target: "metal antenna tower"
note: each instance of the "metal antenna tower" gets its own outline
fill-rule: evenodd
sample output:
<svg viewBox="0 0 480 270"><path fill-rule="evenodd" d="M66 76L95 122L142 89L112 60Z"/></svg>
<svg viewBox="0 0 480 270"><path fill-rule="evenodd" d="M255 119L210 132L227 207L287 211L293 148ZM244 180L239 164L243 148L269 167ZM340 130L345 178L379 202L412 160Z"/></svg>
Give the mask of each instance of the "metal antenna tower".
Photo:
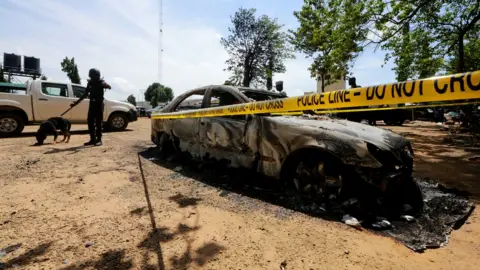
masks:
<svg viewBox="0 0 480 270"><path fill-rule="evenodd" d="M163 69L162 61L163 63L163 0L159 0L159 36L158 55L158 81L161 85L163 82L163 77L162 79L163 72L162 67Z"/></svg>

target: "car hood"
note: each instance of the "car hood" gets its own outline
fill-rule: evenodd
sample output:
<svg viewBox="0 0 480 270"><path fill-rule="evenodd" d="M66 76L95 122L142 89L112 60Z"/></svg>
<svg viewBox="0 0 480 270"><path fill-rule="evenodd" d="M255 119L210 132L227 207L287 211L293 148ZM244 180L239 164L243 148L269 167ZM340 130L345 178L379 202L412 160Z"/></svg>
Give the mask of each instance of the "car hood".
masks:
<svg viewBox="0 0 480 270"><path fill-rule="evenodd" d="M285 122L285 124L299 126L299 128L317 128L332 132L337 132L353 139L361 140L372 144L383 150L390 150L397 149L404 146L410 142L404 137L388 130L346 120L334 119L322 116L312 116L314 117L304 116L297 117L293 116L281 116L276 118L275 121Z"/></svg>
<svg viewBox="0 0 480 270"><path fill-rule="evenodd" d="M129 103L125 102L111 100L107 100L109 104L109 105L114 106L122 106L126 107L130 110L132 110L137 111L136 107Z"/></svg>

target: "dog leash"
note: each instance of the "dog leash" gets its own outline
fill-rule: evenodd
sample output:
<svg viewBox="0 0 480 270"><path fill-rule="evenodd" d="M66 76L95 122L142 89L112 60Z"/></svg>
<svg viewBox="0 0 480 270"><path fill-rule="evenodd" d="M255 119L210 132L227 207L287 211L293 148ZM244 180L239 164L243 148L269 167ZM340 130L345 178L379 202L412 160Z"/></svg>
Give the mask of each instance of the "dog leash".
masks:
<svg viewBox="0 0 480 270"><path fill-rule="evenodd" d="M76 106L75 104L75 106L71 106L70 108L60 115L61 116L62 116L68 112Z"/></svg>

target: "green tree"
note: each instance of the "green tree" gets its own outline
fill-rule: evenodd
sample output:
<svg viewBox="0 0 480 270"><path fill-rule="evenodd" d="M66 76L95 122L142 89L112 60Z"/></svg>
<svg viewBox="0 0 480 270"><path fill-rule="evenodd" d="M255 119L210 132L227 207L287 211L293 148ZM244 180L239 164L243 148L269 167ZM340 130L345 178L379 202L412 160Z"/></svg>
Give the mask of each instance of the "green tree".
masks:
<svg viewBox="0 0 480 270"><path fill-rule="evenodd" d="M77 65L75 62L74 58L73 56L70 60L68 57L65 57L61 63L62 71L65 72L72 83L80 84L81 83L81 79L79 73Z"/></svg>
<svg viewBox="0 0 480 270"><path fill-rule="evenodd" d="M240 8L231 18L232 26L228 28L230 33L226 38L222 38L221 42L230 57L226 62L227 66L226 70L234 73L234 77L237 79L240 71L242 75L242 85L248 87L253 81L264 83L269 77L271 81L272 73L283 73L286 69L283 63L287 58L293 58L292 51L288 43L286 34L281 31L283 26L278 23L277 19L272 19L265 15L259 17L255 17L256 9L248 9Z"/></svg>
<svg viewBox="0 0 480 270"><path fill-rule="evenodd" d="M161 84L157 82L155 82L148 86L144 93L144 97L146 101L152 102L152 98L156 89L162 86L161 85ZM156 94L155 96L155 103L156 101Z"/></svg>
<svg viewBox="0 0 480 270"><path fill-rule="evenodd" d="M174 96L173 91L170 87L165 86L157 82L155 82L150 85L149 85L144 94L145 100L150 102L150 103L153 107L157 106L159 102L168 102L172 100L173 100Z"/></svg>
<svg viewBox="0 0 480 270"><path fill-rule="evenodd" d="M465 54L464 61L464 65L465 71L473 71L480 70L480 33L475 33L477 34L468 38L465 42L464 50ZM451 74L456 72L456 67L458 60L458 56L453 54L446 62L445 69L447 73Z"/></svg>
<svg viewBox="0 0 480 270"><path fill-rule="evenodd" d="M40 78L42 80L48 80L48 77L46 75L42 74Z"/></svg>
<svg viewBox="0 0 480 270"><path fill-rule="evenodd" d="M157 93L157 102L162 103L171 102L169 101L173 100L174 96L173 90L170 87L164 86L160 87L162 88L158 88Z"/></svg>
<svg viewBox="0 0 480 270"><path fill-rule="evenodd" d="M480 0L406 0L388 1L376 0L375 5L377 9L370 18L380 38L373 43L380 44L382 48L392 52L386 56L386 61L391 57L397 58L413 59L410 66L397 67L397 75L411 68L411 78L420 78L433 75L442 70L443 63L449 59L455 61L455 72L467 72L466 59L466 44L468 37L479 32L480 28L478 23L480 19ZM407 25L412 29L409 35L410 42L414 45L415 50L401 50L400 43L405 42L397 36Z"/></svg>
<svg viewBox="0 0 480 270"><path fill-rule="evenodd" d="M232 70L233 75L227 80L224 83L224 85L239 86L241 86L243 82L243 70L239 68L236 68Z"/></svg>
<svg viewBox="0 0 480 270"><path fill-rule="evenodd" d="M349 69L349 65L362 51L368 35L368 21L370 17L371 8L367 0L363 1L351 0L304 0L304 3L300 11L295 11L294 16L298 19L300 26L295 30L291 30L291 41L297 50L306 54L308 58L314 59L309 69L312 77L317 78L319 75L326 84L322 86L322 92L325 86L333 82L334 78L346 75Z"/></svg>
<svg viewBox="0 0 480 270"><path fill-rule="evenodd" d="M127 102L128 102L134 106L136 106L136 99L134 95L132 94L127 97Z"/></svg>

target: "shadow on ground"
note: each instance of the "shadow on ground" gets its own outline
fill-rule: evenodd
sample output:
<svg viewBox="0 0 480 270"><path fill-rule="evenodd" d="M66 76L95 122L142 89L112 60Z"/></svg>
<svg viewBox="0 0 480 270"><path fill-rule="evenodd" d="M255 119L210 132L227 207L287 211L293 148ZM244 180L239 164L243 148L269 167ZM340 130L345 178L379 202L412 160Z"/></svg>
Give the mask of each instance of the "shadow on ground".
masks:
<svg viewBox="0 0 480 270"><path fill-rule="evenodd" d="M416 153L415 162L415 174L435 180L449 187L461 190L467 190L471 194L471 198L476 202L480 202L480 182L478 178L480 174L480 137L478 134L464 133L449 133L445 131L441 131L440 128L435 126L419 127L415 126L415 133L410 131L398 132L399 134L408 138L412 141L413 148Z"/></svg>
<svg viewBox="0 0 480 270"><path fill-rule="evenodd" d="M47 151L42 154L53 154L66 152L70 152L69 155L72 154L74 154L81 151L86 148L94 147L96 146L91 146L77 145L77 146L66 148L49 148L51 149Z"/></svg>
<svg viewBox="0 0 480 270"><path fill-rule="evenodd" d="M179 156L162 159L157 148L151 148L139 153L143 157L162 167L176 171L169 176L173 179L187 177L222 190L218 196L227 196L232 192L238 196L228 196L231 201L240 203L253 211L263 207L253 200L244 200L248 197L276 205L281 206L275 214L279 219L292 214L292 210L304 213L311 216L333 221L340 221L342 213L327 213L318 205L310 199L299 196L292 189L286 188L277 181L247 170L231 169L224 168L218 163L201 163L195 162L186 156ZM425 197L425 205L423 214L417 218L413 224L402 221L392 220L395 224L395 228L379 233L394 238L413 250L420 252L428 248L437 248L445 244L451 231L459 228L473 211L474 205L461 195L439 185L422 181L417 181ZM187 199L177 195L169 199L176 200L180 207L190 204L196 204L198 200Z"/></svg>
<svg viewBox="0 0 480 270"><path fill-rule="evenodd" d="M5 139L10 138L18 138L31 137L35 137L36 132L24 132L20 134L19 135L10 137L6 137ZM89 131L87 130L75 130L71 131L72 136L77 135L82 135L89 134ZM129 132L134 131L131 129L126 129L122 131L112 131L104 130L103 133L110 133L125 132ZM62 135L60 135L60 138L62 138ZM2 137L0 137L0 138L4 138Z"/></svg>
<svg viewBox="0 0 480 270"><path fill-rule="evenodd" d="M191 159L187 156L180 156L165 159L161 158L157 148L153 147L141 152L140 155L154 163L160 166L174 171L170 177L174 178L187 177L221 190L219 196L227 196L229 193L241 195L231 199L237 199L242 200L243 196L252 198L283 207L278 211L277 215L282 217L287 216L293 212L291 210L302 212L312 216L321 217L325 219L338 221L340 216L331 214L327 215L313 202L310 199L298 196L294 190L287 188L278 181L248 170L227 168L218 162L206 163L199 163ZM184 207L189 204L196 204L199 199L191 198L184 198L180 194L169 198L178 202L179 207Z"/></svg>
<svg viewBox="0 0 480 270"><path fill-rule="evenodd" d="M142 251L142 260L139 265L135 265L124 249L110 250L100 255L99 259L93 260L87 260L62 268L65 270L77 270L89 268L109 270L120 269L154 269L165 270L165 261L162 248L162 243L166 243L172 241L186 241L186 247L184 251L180 256L175 255L168 259L174 269L188 269L192 263L202 266L215 257L226 247L213 242L204 243L200 248L193 249L192 245L195 239L195 234L200 228L199 224L200 214L197 208L197 203L201 200L178 194L169 198L172 202L176 202L183 215L183 219L178 223L177 227L172 229L164 226L157 226L157 221L155 215L155 211L151 203L148 182L144 174L141 159L139 154L138 158L140 171L145 194L146 206L140 207L130 211L130 215L135 216L143 216L148 214L151 222L152 229L142 241L136 246ZM188 219L194 211L194 226L189 226L185 224ZM155 263L151 263L151 256L156 258Z"/></svg>
<svg viewBox="0 0 480 270"><path fill-rule="evenodd" d="M48 258L42 258L42 256L46 254L53 243L49 241L49 243L40 244L40 245L27 251L20 255L7 261L6 263L0 263L0 269L15 269L21 267L26 267L31 264L42 262L48 260Z"/></svg>

